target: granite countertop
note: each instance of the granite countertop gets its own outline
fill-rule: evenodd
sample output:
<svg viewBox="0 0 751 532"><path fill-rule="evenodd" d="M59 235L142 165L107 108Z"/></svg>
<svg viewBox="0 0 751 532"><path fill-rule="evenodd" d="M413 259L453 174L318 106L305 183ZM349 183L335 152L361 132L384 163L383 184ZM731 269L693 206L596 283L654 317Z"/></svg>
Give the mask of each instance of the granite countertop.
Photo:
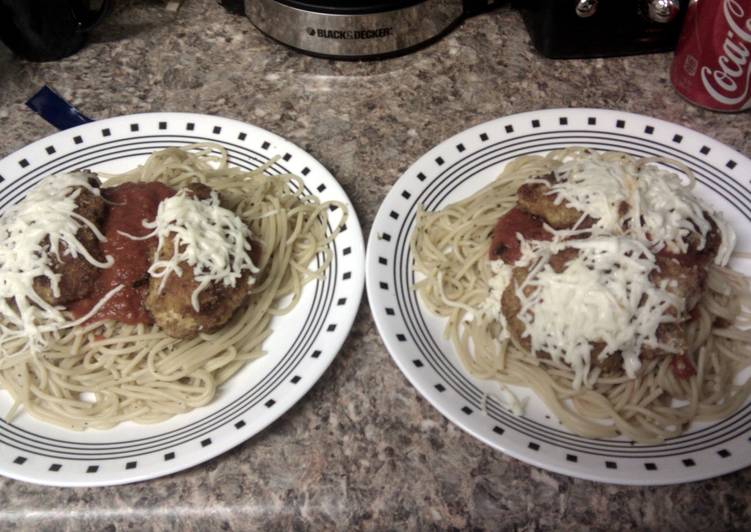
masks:
<svg viewBox="0 0 751 532"><path fill-rule="evenodd" d="M671 53L620 58L560 61L547 60L534 51L518 14L508 7L468 20L431 47L402 57L376 62L337 62L304 56L268 40L243 18L229 14L215 2L188 1L177 14L169 14L157 0L122 0L82 51L62 61L38 64L20 61L0 46L0 158L55 130L23 105L25 100L47 82L90 117L100 118L147 111L188 111L220 115L256 124L291 140L322 162L340 181L355 205L366 233L388 189L411 163L440 141L471 126L503 115L542 108L576 106L610 108L647 114L688 126L751 156L751 115L713 113L686 103L673 91L668 75ZM751 521L751 469L702 482L666 487L621 487L569 478L526 465L479 442L443 418L407 381L386 353L364 299L350 337L329 370L306 397L265 431L229 452L192 469L155 480L117 487L81 489L48 488L0 478L0 529L28 530L255 529L380 529L471 528L512 530L579 529L725 530L746 529Z"/></svg>

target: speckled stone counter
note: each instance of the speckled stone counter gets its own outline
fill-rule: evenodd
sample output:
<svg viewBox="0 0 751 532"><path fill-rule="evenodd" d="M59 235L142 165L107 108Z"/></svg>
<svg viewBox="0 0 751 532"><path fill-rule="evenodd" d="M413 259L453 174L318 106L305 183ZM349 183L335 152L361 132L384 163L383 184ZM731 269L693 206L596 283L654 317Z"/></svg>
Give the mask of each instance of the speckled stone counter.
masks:
<svg viewBox="0 0 751 532"><path fill-rule="evenodd" d="M53 132L53 128L25 107L24 102L44 82L52 86L89 116L97 118L147 111L189 111L220 115L259 125L302 146L332 171L355 203L366 233L383 198L400 174L423 153L442 140L469 127L503 115L549 107L586 106L633 111L676 122L716 138L747 155L751 154L751 114L714 114L686 103L674 93L668 77L671 54L554 62L536 54L517 13L507 8L469 20L431 47L399 58L376 62L337 62L307 57L269 41L243 18L231 15L214 2L189 0L177 15L166 13L158 0L122 1L79 54L58 62L35 64L21 62L0 46L0 157ZM741 530L751 526L751 469L704 482L657 488L607 486L561 476L531 467L480 443L444 419L404 378L385 351L364 300L351 336L329 370L302 401L265 431L228 453L192 469L152 481L110 488L82 489L47 488L0 478L0 529L41 530L378 529L455 529L552 530L564 529Z"/></svg>

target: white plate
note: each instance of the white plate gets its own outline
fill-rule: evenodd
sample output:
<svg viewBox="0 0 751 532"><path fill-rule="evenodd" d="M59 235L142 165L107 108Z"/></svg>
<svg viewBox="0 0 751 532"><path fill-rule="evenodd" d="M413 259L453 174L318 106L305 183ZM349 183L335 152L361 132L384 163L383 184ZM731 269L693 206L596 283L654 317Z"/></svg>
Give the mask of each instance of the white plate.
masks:
<svg viewBox="0 0 751 532"><path fill-rule="evenodd" d="M210 405L154 425L122 424L110 430L78 432L62 429L23 415L10 424L0 420L0 474L25 481L58 486L86 486L120 484L152 478L185 469L223 453L261 431L302 398L332 362L350 330L360 302L364 281L364 244L361 230L354 208L339 184L319 162L295 145L263 129L233 120L203 115L176 113L150 113L106 119L66 130L29 145L0 161L0 209L20 199L32 184L48 174L84 168L117 173L134 167L156 149L198 142L215 142L226 146L232 164L251 170L278 154L281 158L272 168L272 173L292 172L302 177L308 190L324 200L342 201L350 208L346 228L330 246L336 255L324 279L306 285L302 299L292 313L272 321L273 334L264 344L266 355L244 367L222 387L217 397ZM0 390L0 413L6 412L11 403L9 393ZM333 210L330 218L335 221L339 215Z"/></svg>
<svg viewBox="0 0 751 532"><path fill-rule="evenodd" d="M660 120L624 112L590 109L553 109L515 115L485 123L450 138L428 152L406 171L385 199L375 219L369 239L366 263L366 282L368 298L378 329L395 362L415 387L449 420L484 442L512 456L536 466L572 476L605 482L629 484L668 484L703 479L726 473L751 465L751 403L724 421L693 429L690 433L658 445L636 445L627 441L587 439L570 434L550 415L542 403L525 389L520 395L532 397L524 418L513 416L490 396L484 411L481 404L484 392L497 392L495 385L473 378L462 368L449 343L442 338L444 323L423 308L411 287L414 277L409 242L418 204L431 212L465 197L496 177L507 161L525 154L542 153L574 144L605 150L617 150L638 155L658 155L680 160L696 173L699 183L697 193L724 213L739 234L738 249L751 251L751 161L736 151L692 130ZM751 261L733 263L734 267L751 274Z"/></svg>

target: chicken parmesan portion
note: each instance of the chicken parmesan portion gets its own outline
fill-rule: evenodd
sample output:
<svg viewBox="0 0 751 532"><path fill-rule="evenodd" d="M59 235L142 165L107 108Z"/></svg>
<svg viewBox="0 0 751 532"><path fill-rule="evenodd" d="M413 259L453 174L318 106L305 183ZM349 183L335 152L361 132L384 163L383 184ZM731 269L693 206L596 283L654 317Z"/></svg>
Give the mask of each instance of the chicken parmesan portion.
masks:
<svg viewBox="0 0 751 532"><path fill-rule="evenodd" d="M31 189L23 201L7 210L0 220L0 319L7 333L3 335L3 344L21 338L34 353L44 346L42 335L46 332L68 324L63 305L87 296L100 271L112 266L112 259L103 255L100 244L105 238L100 228L105 212L105 203L101 196L99 179L92 172L74 172L50 176Z"/></svg>
<svg viewBox="0 0 751 532"><path fill-rule="evenodd" d="M503 292L501 305L511 338L530 353L564 363L574 369L577 379L573 386L579 387L594 366L606 371L622 370L633 379L640 368L642 358L681 353L685 348L685 330L672 325L686 320L685 282L679 289L678 278L661 271L654 256L643 243L624 237L597 237L555 244L537 241L525 243L523 255L512 271L512 279Z"/></svg>
<svg viewBox="0 0 751 532"><path fill-rule="evenodd" d="M73 176L73 181L64 188L62 202L57 198L50 198L53 204L66 209L73 200L74 208L69 216L72 223L79 226L70 239L60 234L56 239L52 234L41 240L42 247L47 257L47 262L53 274L52 276L41 275L34 278L34 291L49 304L56 305L69 303L87 295L91 289L91 284L105 265L99 242L103 240L100 230L105 211L105 203L101 196L99 179L92 173L82 172ZM67 216L64 211L57 214L61 216ZM27 205L26 209L35 209Z"/></svg>
<svg viewBox="0 0 751 532"><path fill-rule="evenodd" d="M492 301L486 306L498 312L498 321L504 325L503 336L531 355L571 367L574 374L573 388L585 386L600 373L623 374L632 379L637 377L645 361L660 357L682 357L688 349L688 325L694 317L693 312L703 297L709 267L726 265L735 244L735 235L726 222L690 192L691 183L685 183L674 173L648 159L602 157L599 153L586 150L563 162L552 171L519 185L516 205L499 218L492 235L489 256L496 279L490 281Z"/></svg>
<svg viewBox="0 0 751 532"><path fill-rule="evenodd" d="M153 230L146 237L156 237L157 243L148 273L150 278L144 304L158 326L168 335L177 338L189 338L201 333L214 332L228 322L237 309L246 302L259 270L252 259L258 246L254 245L251 231L239 216L223 206L218 192L203 184L192 184L160 202L155 220L143 222L144 227Z"/></svg>
<svg viewBox="0 0 751 532"><path fill-rule="evenodd" d="M551 232L557 231L562 237L585 234L602 234L630 236L646 243L653 252L664 251L673 255L700 254L719 264L726 264L735 243L734 233L721 218L713 215L692 192L693 182L684 182L678 175L650 159L635 159L625 156L617 162L588 150L584 155L564 162L552 172L532 179L520 186L517 193L519 209L539 217L548 225Z"/></svg>

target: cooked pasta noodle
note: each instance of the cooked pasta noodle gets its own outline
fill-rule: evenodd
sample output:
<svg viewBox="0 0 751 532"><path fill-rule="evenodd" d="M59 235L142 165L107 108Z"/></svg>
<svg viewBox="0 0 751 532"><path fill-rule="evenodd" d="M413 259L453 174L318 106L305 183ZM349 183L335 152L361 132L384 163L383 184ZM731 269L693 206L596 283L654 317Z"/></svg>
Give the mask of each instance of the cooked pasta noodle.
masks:
<svg viewBox="0 0 751 532"><path fill-rule="evenodd" d="M751 294L747 277L727 268L710 265L705 291L698 307L698 318L688 324L688 354L697 374L687 379L677 379L670 367L672 357L666 356L644 361L636 379L628 378L623 372L602 374L597 367L591 372L588 385L577 388L573 368L549 358L532 355L509 339L498 340L502 325L497 313L487 307L488 295L493 293L494 271L488 253L491 235L499 218L516 204L518 187L531 178L548 174L567 160L580 156L582 148L553 151L546 156L524 156L510 162L495 180L469 197L433 212L419 211L411 240L411 249L418 277L415 286L425 307L431 312L446 319L445 334L452 343L463 366L475 377L526 387L535 393L570 431L583 436L598 438L622 436L638 442L654 442L682 434L693 421L707 421L723 418L739 408L751 394L751 379L737 383L738 374L751 363ZM623 161L631 156L613 152L600 154L604 161ZM688 177L693 185L693 177L688 168L680 168ZM649 159L636 162L641 165L659 160Z"/></svg>
<svg viewBox="0 0 751 532"><path fill-rule="evenodd" d="M240 308L229 322L216 332L184 340L169 337L156 326L127 325L111 321L99 322L63 329L47 334L47 347L41 352L20 351L0 359L0 387L12 395L15 403L6 417L12 419L23 410L40 419L75 430L90 428L105 429L127 420L151 424L206 404L216 396L218 388L247 363L263 355L263 342L272 332L272 318L288 312L299 302L304 284L324 276L333 258L330 244L347 220L347 206L337 201L322 202L305 190L302 179L292 174L271 175L273 160L258 169L247 171L230 166L226 152L221 146L208 144L166 149L153 153L144 164L125 174L107 176L106 187L128 182L159 181L178 189L195 182L205 183L221 194L227 206L247 224L262 250L257 265L262 273L253 286L247 306ZM337 222L328 228L329 209L338 209Z"/></svg>

